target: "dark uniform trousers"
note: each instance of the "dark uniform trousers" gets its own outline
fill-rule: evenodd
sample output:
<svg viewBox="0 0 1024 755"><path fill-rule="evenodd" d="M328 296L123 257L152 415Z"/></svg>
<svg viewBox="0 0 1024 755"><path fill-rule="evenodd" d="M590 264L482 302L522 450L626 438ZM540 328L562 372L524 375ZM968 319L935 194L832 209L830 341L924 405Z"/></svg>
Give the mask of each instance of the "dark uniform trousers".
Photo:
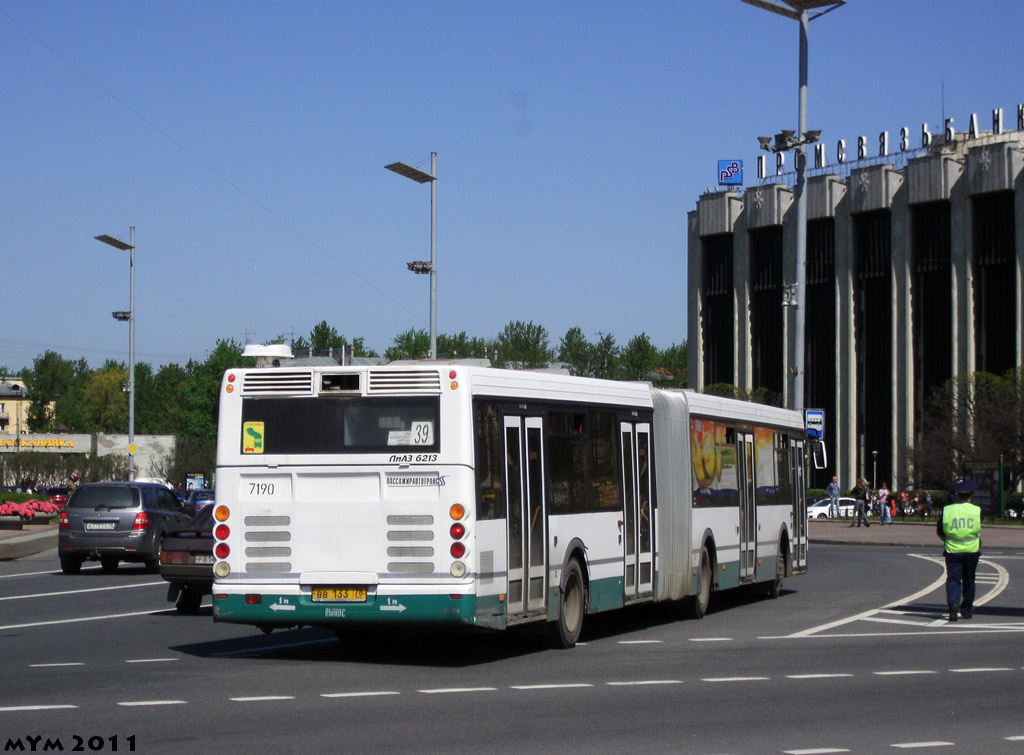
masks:
<svg viewBox="0 0 1024 755"><path fill-rule="evenodd" d="M947 597L947 604L951 607L958 607L961 613L966 617L972 616L976 589L975 578L980 552L961 552L953 553L945 552L945 558L947 573L946 589Z"/></svg>

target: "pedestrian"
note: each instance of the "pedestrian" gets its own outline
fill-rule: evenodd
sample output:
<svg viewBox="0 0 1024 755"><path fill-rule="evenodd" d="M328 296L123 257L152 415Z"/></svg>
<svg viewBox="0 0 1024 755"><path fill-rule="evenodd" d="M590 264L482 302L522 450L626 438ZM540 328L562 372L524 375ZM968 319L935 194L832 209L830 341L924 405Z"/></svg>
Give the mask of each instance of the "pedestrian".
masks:
<svg viewBox="0 0 1024 755"><path fill-rule="evenodd" d="M861 527L861 521L863 521L865 527L869 527L870 524L866 514L866 508L869 504L871 495L871 491L866 480L859 479L853 492L855 500L854 521L850 526Z"/></svg>
<svg viewBox="0 0 1024 755"><path fill-rule="evenodd" d="M949 622L956 622L961 615L964 619L972 619L976 587L975 576L980 554L981 509L970 501L977 488L977 483L972 480L963 480L954 487L956 501L945 506L937 523L937 533L944 542L944 554L947 575L946 588Z"/></svg>
<svg viewBox="0 0 1024 755"><path fill-rule="evenodd" d="M887 484L884 481L878 492L880 521L879 524L883 525L887 523L891 525L892 523L889 500L889 490Z"/></svg>
<svg viewBox="0 0 1024 755"><path fill-rule="evenodd" d="M826 488L825 493L830 498L829 518L838 518L840 514L839 501L840 493L840 489L837 476L833 476L832 480Z"/></svg>

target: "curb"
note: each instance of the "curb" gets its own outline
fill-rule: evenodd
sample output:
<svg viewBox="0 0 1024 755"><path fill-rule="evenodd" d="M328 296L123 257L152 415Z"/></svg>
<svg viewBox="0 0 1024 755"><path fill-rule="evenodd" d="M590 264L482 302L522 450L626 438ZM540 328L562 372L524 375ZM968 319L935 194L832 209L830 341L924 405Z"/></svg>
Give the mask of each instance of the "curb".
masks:
<svg viewBox="0 0 1024 755"><path fill-rule="evenodd" d="M56 526L30 533L7 537L0 539L0 561L16 559L35 554L52 548L56 548L58 543L58 531Z"/></svg>

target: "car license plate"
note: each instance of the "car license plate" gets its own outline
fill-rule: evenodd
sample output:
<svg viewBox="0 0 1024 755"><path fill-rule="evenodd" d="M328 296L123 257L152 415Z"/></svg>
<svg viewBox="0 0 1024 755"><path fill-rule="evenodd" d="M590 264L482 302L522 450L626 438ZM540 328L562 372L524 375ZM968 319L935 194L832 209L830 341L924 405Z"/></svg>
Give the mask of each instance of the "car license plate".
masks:
<svg viewBox="0 0 1024 755"><path fill-rule="evenodd" d="M367 595L367 588L350 586L334 587L319 586L312 589L312 602L365 602Z"/></svg>
<svg viewBox="0 0 1024 755"><path fill-rule="evenodd" d="M192 558L193 558L193 564L204 565L208 565L213 564L215 560L213 554L194 554Z"/></svg>
<svg viewBox="0 0 1024 755"><path fill-rule="evenodd" d="M88 531L113 531L116 527L116 522L112 521L107 522L85 522L85 529Z"/></svg>

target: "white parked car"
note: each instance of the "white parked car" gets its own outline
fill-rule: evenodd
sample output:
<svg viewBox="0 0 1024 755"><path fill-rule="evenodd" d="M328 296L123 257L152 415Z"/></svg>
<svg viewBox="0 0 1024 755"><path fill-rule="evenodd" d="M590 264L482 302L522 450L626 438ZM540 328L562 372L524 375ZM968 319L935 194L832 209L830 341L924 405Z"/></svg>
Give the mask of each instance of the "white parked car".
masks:
<svg viewBox="0 0 1024 755"><path fill-rule="evenodd" d="M808 518L812 519L819 518L830 518L829 510L831 503L830 498L824 498L808 506ZM854 511L855 499L848 497L840 497L838 501L841 517L852 517Z"/></svg>

